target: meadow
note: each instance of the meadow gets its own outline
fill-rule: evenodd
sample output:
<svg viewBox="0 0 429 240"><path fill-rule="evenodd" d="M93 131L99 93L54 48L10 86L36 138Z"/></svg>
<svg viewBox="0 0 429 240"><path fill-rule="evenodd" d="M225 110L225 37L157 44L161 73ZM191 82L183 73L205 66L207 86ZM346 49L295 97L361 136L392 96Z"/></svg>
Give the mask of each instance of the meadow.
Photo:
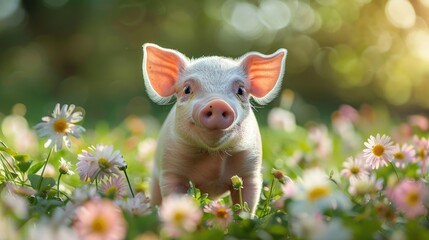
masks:
<svg viewBox="0 0 429 240"><path fill-rule="evenodd" d="M255 215L251 215L245 202L233 205L228 195L221 199L211 199L190 182L188 195L167 197L161 207L151 207L148 189L157 137L161 122L152 116L129 116L115 127L100 120L91 129L85 126L84 106L60 103L54 106L52 112L40 113L41 122L31 125L26 119L26 106L16 103L11 113L1 118L0 151L0 180L1 184L0 213L0 239L264 239L429 239L429 224L427 212L429 205L428 176L429 142L428 138L429 120L423 115L413 115L401 118L392 117L384 107L363 105L357 109L345 104L331 114L329 123L309 122L304 125L296 125L295 114L284 104L270 110L265 125L260 125L263 144L263 189ZM243 186L240 176L234 176L231 180L235 190L240 192ZM284 91L281 102L288 101Z"/></svg>

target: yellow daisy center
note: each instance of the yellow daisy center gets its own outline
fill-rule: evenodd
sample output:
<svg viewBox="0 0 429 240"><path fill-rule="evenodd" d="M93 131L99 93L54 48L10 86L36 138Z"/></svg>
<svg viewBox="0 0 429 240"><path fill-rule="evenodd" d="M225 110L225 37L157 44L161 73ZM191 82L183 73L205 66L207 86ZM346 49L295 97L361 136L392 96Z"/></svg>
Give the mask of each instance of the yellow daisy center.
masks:
<svg viewBox="0 0 429 240"><path fill-rule="evenodd" d="M360 168L357 166L353 166L350 168L350 172L355 175L359 173L360 172Z"/></svg>
<svg viewBox="0 0 429 240"><path fill-rule="evenodd" d="M372 152L375 156L380 157L382 156L385 150L384 146L380 144L376 144L372 149Z"/></svg>
<svg viewBox="0 0 429 240"><path fill-rule="evenodd" d="M115 199L118 194L119 190L116 186L110 186L110 187L106 189L104 193L105 193L105 195L113 199Z"/></svg>
<svg viewBox="0 0 429 240"><path fill-rule="evenodd" d="M173 218L173 223L174 221L177 225L178 224L182 223L185 218L186 214L182 211L177 211L175 212L174 212L173 216L172 220Z"/></svg>
<svg viewBox="0 0 429 240"><path fill-rule="evenodd" d="M420 199L420 197L419 193L415 191L412 191L408 193L405 198L407 205L412 206L414 206L418 204Z"/></svg>
<svg viewBox="0 0 429 240"><path fill-rule="evenodd" d="M103 233L107 231L109 227L109 225L106 219L102 216L96 216L93 220L91 224L91 230L96 233Z"/></svg>
<svg viewBox="0 0 429 240"><path fill-rule="evenodd" d="M417 153L418 157L423 160L426 156L425 149L424 148L420 148L418 152Z"/></svg>
<svg viewBox="0 0 429 240"><path fill-rule="evenodd" d="M404 160L405 159L405 155L401 152L398 152L394 154L394 158L398 160Z"/></svg>
<svg viewBox="0 0 429 240"><path fill-rule="evenodd" d="M102 157L102 159L101 157L98 161L98 163L101 169L106 169L110 167L110 163L107 159Z"/></svg>
<svg viewBox="0 0 429 240"><path fill-rule="evenodd" d="M66 120L67 119L61 118L57 119L53 124L53 127L55 131L55 132L60 133L65 133L66 129L68 128L68 124Z"/></svg>
<svg viewBox="0 0 429 240"><path fill-rule="evenodd" d="M216 214L217 218L223 219L227 219L228 218L228 214L227 209L223 207L220 207L216 210Z"/></svg>
<svg viewBox="0 0 429 240"><path fill-rule="evenodd" d="M308 192L308 199L313 202L318 200L330 194L330 189L328 187L324 186L319 186L312 189Z"/></svg>

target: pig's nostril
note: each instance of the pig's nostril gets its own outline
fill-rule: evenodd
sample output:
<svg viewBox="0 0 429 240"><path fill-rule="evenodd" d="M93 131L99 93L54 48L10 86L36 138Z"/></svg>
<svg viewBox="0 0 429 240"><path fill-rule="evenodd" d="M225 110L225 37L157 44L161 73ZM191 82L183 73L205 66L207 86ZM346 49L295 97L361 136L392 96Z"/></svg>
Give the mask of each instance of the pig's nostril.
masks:
<svg viewBox="0 0 429 240"><path fill-rule="evenodd" d="M206 114L207 117L210 117L214 114L210 111L208 111Z"/></svg>
<svg viewBox="0 0 429 240"><path fill-rule="evenodd" d="M227 112L223 112L222 115L225 119L229 114Z"/></svg>

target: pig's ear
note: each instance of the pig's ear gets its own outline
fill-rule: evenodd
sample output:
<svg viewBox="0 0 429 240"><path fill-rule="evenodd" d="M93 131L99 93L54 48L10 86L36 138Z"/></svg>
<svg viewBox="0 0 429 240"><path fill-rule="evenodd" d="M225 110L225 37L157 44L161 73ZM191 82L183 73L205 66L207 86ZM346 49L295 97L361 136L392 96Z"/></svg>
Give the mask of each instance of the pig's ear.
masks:
<svg viewBox="0 0 429 240"><path fill-rule="evenodd" d="M184 55L177 51L163 48L151 43L147 43L143 45L143 54L144 54L142 66L146 89L151 99L158 104L168 104L175 92L175 85L180 75L186 64L187 60Z"/></svg>
<svg viewBox="0 0 429 240"><path fill-rule="evenodd" d="M247 77L250 82L250 93L256 102L260 104L266 104L273 100L281 86L281 84L284 72L287 50L282 48L270 55L266 55L255 52L248 53L241 58L241 65L247 75Z"/></svg>

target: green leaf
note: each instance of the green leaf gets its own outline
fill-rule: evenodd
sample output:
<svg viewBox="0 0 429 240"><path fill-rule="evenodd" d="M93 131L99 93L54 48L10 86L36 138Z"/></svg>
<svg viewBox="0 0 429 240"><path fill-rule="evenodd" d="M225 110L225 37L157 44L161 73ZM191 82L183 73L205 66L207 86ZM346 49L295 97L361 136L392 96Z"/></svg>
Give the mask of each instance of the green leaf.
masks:
<svg viewBox="0 0 429 240"><path fill-rule="evenodd" d="M241 205L237 203L238 204L234 204L232 208L234 210L232 211L237 211L242 209Z"/></svg>
<svg viewBox="0 0 429 240"><path fill-rule="evenodd" d="M43 161L41 162L39 162L30 167L28 171L29 174L34 174L38 172L43 166L45 162Z"/></svg>
<svg viewBox="0 0 429 240"><path fill-rule="evenodd" d="M54 178L46 177L41 177L41 176L33 174L29 174L28 177L29 180L33 189L38 190L39 188L39 183L41 182L40 186L40 190L43 191L48 190L54 186L55 186L56 183ZM42 178L42 181L41 179Z"/></svg>
<svg viewBox="0 0 429 240"><path fill-rule="evenodd" d="M6 147L0 147L0 151L7 153L12 156L17 155L17 153L11 149Z"/></svg>
<svg viewBox="0 0 429 240"><path fill-rule="evenodd" d="M30 156L25 154L17 154L13 156L16 161L21 162L26 161L30 159Z"/></svg>
<svg viewBox="0 0 429 240"><path fill-rule="evenodd" d="M27 161L19 162L16 164L20 172L24 173L28 170L31 165L33 161L31 160Z"/></svg>

